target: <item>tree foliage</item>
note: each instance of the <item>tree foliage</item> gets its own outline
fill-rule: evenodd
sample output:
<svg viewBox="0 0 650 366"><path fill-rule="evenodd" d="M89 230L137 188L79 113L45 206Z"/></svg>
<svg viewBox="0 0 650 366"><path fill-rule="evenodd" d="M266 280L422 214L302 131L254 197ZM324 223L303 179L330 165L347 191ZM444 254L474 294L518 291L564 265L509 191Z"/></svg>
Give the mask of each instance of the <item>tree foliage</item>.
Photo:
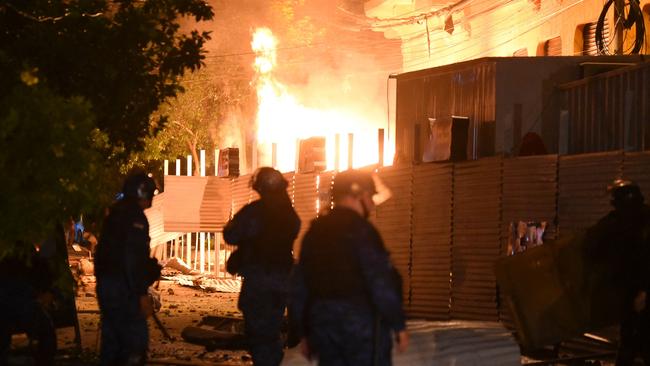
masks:
<svg viewBox="0 0 650 366"><path fill-rule="evenodd" d="M227 78L228 72L241 72L241 70L233 70L231 65L226 63L218 65L211 65L195 73L186 75L182 83L184 91L161 106L157 113L152 116L151 122L154 130L159 120L161 115L165 116L166 120L165 126L158 134L148 137L143 151L132 155L129 163L150 166L159 165L163 159L173 160L191 154L194 162L199 162L199 150L206 150L210 152L218 148L224 148L220 144L224 142L225 126L232 113L242 115L241 108L252 105L254 97L254 90L249 81L243 78ZM199 164L193 164L194 175L199 175Z"/></svg>
<svg viewBox="0 0 650 366"><path fill-rule="evenodd" d="M0 86L0 163L1 179L0 205L3 209L3 218L0 222L0 244L5 249L19 241L35 241L44 236L51 222L86 212L106 203L115 192L119 181L118 169L132 153L143 148L144 138L156 133L164 124L160 123L151 128L150 117L164 101L177 95L182 89L180 81L187 70L194 71L202 65L204 42L210 38L207 32L182 32L179 22L182 18L191 18L195 21L210 20L213 16L212 8L201 0L142 0L138 1L64 0L0 1Z"/></svg>
<svg viewBox="0 0 650 366"><path fill-rule="evenodd" d="M172 160L191 154L196 162L200 148L211 152L214 148L233 147L228 144L234 140L243 143L253 138L256 107L255 76L252 66L254 59L250 46L252 33L256 27L270 27L282 43L281 47L290 49L282 53L283 58L280 66L290 78L300 78L303 73L295 67L304 57L305 48L322 40L324 30L315 26L310 16L305 14L305 0L274 0L263 2L255 0L242 0L235 3L225 0L211 0L212 4L219 15L209 26L214 37L207 46L210 51L207 55L206 67L199 71L185 76L182 85L185 91L160 108L159 113L169 118L161 133L146 139L145 150L133 155L129 163L153 166L160 166L162 158ZM151 126L159 128L158 119L155 114ZM199 164L194 164L194 174L198 175ZM233 120L235 118L238 131L234 131ZM244 146L238 145L242 155Z"/></svg>

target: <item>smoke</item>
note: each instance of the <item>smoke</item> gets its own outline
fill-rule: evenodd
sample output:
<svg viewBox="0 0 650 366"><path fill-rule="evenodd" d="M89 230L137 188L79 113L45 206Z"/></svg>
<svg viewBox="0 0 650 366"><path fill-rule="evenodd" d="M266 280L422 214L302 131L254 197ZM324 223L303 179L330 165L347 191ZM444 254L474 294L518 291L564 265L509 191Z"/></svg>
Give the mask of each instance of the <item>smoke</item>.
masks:
<svg viewBox="0 0 650 366"><path fill-rule="evenodd" d="M352 115L360 117L370 125L365 126L350 126L350 132L356 129L385 128L386 124L386 82L387 74L381 71L381 66L373 57L352 51L349 51L347 55L334 63L329 60L324 61L317 59L312 61L304 83L286 84L288 89L301 103L310 108L330 110L334 109L347 112ZM283 80L282 74L287 71L281 69L279 79Z"/></svg>
<svg viewBox="0 0 650 366"><path fill-rule="evenodd" d="M247 154L245 141L250 140L246 134L247 129L241 127L250 125L249 118L246 117L239 106L233 106L228 108L219 126L216 130L216 134L212 139L219 144L216 146L227 147L235 147L240 149L240 165L245 167L247 164Z"/></svg>
<svg viewBox="0 0 650 366"><path fill-rule="evenodd" d="M252 35L256 28L269 27L277 39L278 63L272 74L299 103L310 109L337 110L364 122L360 125L340 127L340 133L375 130L387 127L386 81L389 73L400 70L401 62L394 64L381 55L390 54L385 48L394 47L399 54L400 45L385 39L382 34L367 31L363 33L350 31L341 27L340 13L337 18L337 2L322 0L254 0L209 0L215 11L215 20L201 26L201 30L211 31L212 40L206 44L206 66L212 77L226 79L240 97L232 100L232 104L223 110L211 135L217 147L239 147L244 156L251 153L256 134L257 95L255 89L256 83L253 65L255 56L250 47ZM341 121L331 120L334 125Z"/></svg>

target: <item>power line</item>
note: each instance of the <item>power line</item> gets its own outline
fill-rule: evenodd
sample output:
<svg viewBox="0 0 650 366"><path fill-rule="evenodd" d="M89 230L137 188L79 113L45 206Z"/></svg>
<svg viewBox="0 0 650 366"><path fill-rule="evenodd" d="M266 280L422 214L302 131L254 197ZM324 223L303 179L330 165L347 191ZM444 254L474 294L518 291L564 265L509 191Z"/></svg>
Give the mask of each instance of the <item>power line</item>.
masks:
<svg viewBox="0 0 650 366"><path fill-rule="evenodd" d="M515 35L504 41L500 42L494 46L480 52L470 54L462 60L474 59L490 53L496 49L524 35L538 27L549 19L554 17L585 1L583 0L578 0L553 12L544 15L543 17L539 18L523 31L519 32ZM497 39L505 34L504 29L500 29L498 34L493 31L471 32L483 35L477 38L473 38L471 43L466 40L461 40L450 46L440 47L442 56L448 56L453 50L453 48L460 46L467 48L476 46L484 38ZM421 66L430 63L429 59L425 57L421 57L419 62L412 62L404 67L412 70L417 69ZM527 18L518 23L510 26L505 29L506 32L516 26L518 28L523 25L527 24L531 24ZM523 13L526 9L520 1L519 5L522 6L517 13ZM496 24L499 25L508 25L506 19ZM512 18L520 18L514 15Z"/></svg>
<svg viewBox="0 0 650 366"><path fill-rule="evenodd" d="M208 58L222 58L226 57L245 56L253 56L257 54L253 51L244 51L244 52L225 54L221 54L211 55L209 54L204 57ZM282 47L276 48L276 51L292 50L297 49L313 48L319 46L325 45L325 43L318 43L316 44L307 44L295 46L287 47Z"/></svg>
<svg viewBox="0 0 650 366"><path fill-rule="evenodd" d="M549 19L558 15L583 2L585 0L579 0L550 12L548 11L531 23L530 18L516 15L502 18L496 23L489 23L472 29L472 34L478 34L470 39L459 39L450 44L434 47L432 51L439 58L451 57L456 52L456 48L461 47L465 48L478 47L484 39L498 39L513 33L512 29L518 29L529 24L531 25L493 46L488 49L469 54L465 59L475 58L488 54L498 48L524 35L538 27ZM404 68L412 70L431 63L427 49L417 50L424 45L403 45L396 51L377 52L373 55L381 59L383 65L382 69L371 73L379 74L383 72L399 71ZM357 50L382 51L380 47L383 41L362 45ZM476 13L468 15L468 18L491 13L499 10L502 6L493 6ZM439 42L450 36L442 30L435 30L432 42ZM524 0L512 4L518 7L516 14L521 14L528 12L527 4ZM311 64L313 59L307 58L287 62L282 65L292 65ZM404 59L403 51L412 56L407 64L403 65ZM510 0L506 0L501 5L514 3ZM512 19L523 19L513 24ZM486 1L479 4L486 4Z"/></svg>
<svg viewBox="0 0 650 366"><path fill-rule="evenodd" d="M275 50L279 52L288 50L305 49L315 49L323 47L331 48L334 45L330 43L320 42L321 43L299 45L287 47L280 47ZM254 56L256 54L252 51L241 51L243 52L238 52L226 54L209 54L205 56L208 59L212 59L232 57ZM358 47L356 49L365 50L371 50L374 48L383 48L387 42L391 41L387 39L388 40L378 40L373 43L368 44L366 40L361 40L367 43ZM475 1L473 0L463 0L443 8L457 7L463 4L466 6ZM473 5L493 3L493 0L483 0ZM417 31L410 34L416 34L419 36L423 36L427 32ZM323 21L320 22L332 24L331 22ZM404 35L408 36L409 33L402 35L402 39ZM505 0L506 3L513 0ZM424 7L419 9L430 8L431 7ZM375 30L370 28L369 28L366 30ZM463 9L458 7L459 11ZM495 9L497 6L493 6Z"/></svg>
<svg viewBox="0 0 650 366"><path fill-rule="evenodd" d="M434 17L447 15L457 11L461 11L465 5L466 7L475 0L460 0L452 4L442 7L435 10L404 18L387 18L365 17L358 17L359 20L370 25L361 25L371 28L369 29L390 28L397 26L411 24L425 19L429 17Z"/></svg>
<svg viewBox="0 0 650 366"><path fill-rule="evenodd" d="M27 19L38 22L56 22L61 20L73 14L67 9L63 15L57 16L36 16L19 9L14 5L8 2L5 2L4 5L8 8L14 11L14 12ZM93 18L98 17L104 15L104 12L99 12L95 13L75 13L76 16L86 17Z"/></svg>

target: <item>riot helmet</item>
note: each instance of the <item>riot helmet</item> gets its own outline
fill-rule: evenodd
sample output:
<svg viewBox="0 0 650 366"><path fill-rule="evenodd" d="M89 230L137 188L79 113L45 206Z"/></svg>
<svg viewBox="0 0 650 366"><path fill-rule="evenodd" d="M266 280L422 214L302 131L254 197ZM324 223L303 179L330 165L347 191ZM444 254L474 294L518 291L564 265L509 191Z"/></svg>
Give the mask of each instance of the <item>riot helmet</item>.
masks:
<svg viewBox="0 0 650 366"><path fill-rule="evenodd" d="M263 196L270 193L286 192L288 184L282 173L275 169L270 167L261 167L255 172L251 178L250 184L251 188Z"/></svg>
<svg viewBox="0 0 650 366"><path fill-rule="evenodd" d="M141 170L134 170L126 178L123 185L122 192L125 199L142 199L151 201L156 192L157 188L156 184L153 178L152 178Z"/></svg>
<svg viewBox="0 0 650 366"><path fill-rule="evenodd" d="M608 186L608 190L611 196L611 203L616 209L635 208L641 207L644 202L644 197L641 192L639 185L632 181L621 179L616 179Z"/></svg>
<svg viewBox="0 0 650 366"><path fill-rule="evenodd" d="M332 197L335 202L346 196L350 196L359 197L365 192L369 193L372 198L374 204L378 206L390 198L391 194L390 190L386 187L378 176L374 173L355 170L348 170L335 175L332 191Z"/></svg>

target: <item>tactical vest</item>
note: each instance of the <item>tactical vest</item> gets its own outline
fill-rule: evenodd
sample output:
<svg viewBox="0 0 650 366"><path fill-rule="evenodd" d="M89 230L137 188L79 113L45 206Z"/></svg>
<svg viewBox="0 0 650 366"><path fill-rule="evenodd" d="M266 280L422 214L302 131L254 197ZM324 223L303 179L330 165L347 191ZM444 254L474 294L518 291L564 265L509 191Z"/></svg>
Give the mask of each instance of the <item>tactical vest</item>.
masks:
<svg viewBox="0 0 650 366"><path fill-rule="evenodd" d="M310 235L304 240L302 252L304 269L307 285L314 300L340 300L367 303L369 299L359 261L357 248L360 231L367 230L369 223L353 211L345 209L335 209L329 214L313 222Z"/></svg>

